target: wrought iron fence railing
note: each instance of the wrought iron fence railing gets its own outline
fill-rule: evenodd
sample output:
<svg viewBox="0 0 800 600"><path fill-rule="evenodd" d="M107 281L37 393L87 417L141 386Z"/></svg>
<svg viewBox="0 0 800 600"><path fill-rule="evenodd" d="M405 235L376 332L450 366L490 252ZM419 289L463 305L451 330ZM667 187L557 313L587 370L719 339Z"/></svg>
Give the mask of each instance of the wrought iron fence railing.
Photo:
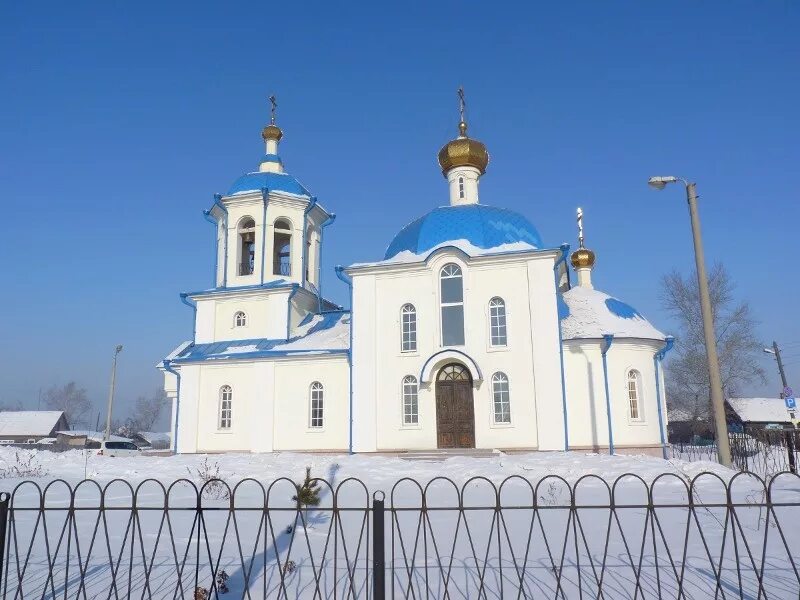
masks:
<svg viewBox="0 0 800 600"><path fill-rule="evenodd" d="M135 486L121 479L108 483L24 482L0 498L0 594L4 598L488 598L795 598L800 595L800 477L783 473L766 481L751 473L739 473L728 481L709 472L690 478L665 473L648 482L634 473L610 481L591 474L572 482L553 475L536 482L516 476L495 482L480 476L459 484L443 476L424 483L405 477L383 493L354 478L333 484L320 480L319 506L299 505L300 488L288 478L265 484L249 479L231 486L214 479L199 487L187 479L167 484L148 479Z"/></svg>

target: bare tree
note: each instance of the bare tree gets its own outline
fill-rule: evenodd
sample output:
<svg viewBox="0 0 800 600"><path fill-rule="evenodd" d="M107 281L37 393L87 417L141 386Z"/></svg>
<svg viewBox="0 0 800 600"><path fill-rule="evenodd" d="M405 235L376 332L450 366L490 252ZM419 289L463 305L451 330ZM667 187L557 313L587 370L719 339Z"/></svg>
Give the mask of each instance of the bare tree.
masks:
<svg viewBox="0 0 800 600"><path fill-rule="evenodd" d="M13 411L20 411L24 410L24 408L21 401L17 400L16 402L12 401L8 402L4 401L0 402L0 412Z"/></svg>
<svg viewBox="0 0 800 600"><path fill-rule="evenodd" d="M92 404L88 397L84 388L79 388L76 383L73 381L61 386L54 386L45 391L43 399L46 406L50 409L63 411L70 426L74 427L79 423L84 423L87 416L92 409Z"/></svg>
<svg viewBox="0 0 800 600"><path fill-rule="evenodd" d="M696 272L684 278L678 271L672 271L662 278L662 305L679 324L679 333L676 337L675 354L668 362L667 396L670 407L685 410L694 418L704 420L710 417L710 390L707 359ZM749 303L737 301L734 296L735 284L722 264L715 264L709 274L709 288L724 395L731 398L745 385L755 380L765 381L765 374L759 363L762 346L755 334L756 322L752 316Z"/></svg>
<svg viewBox="0 0 800 600"><path fill-rule="evenodd" d="M136 431L151 431L158 419L166 403L166 397L163 389L157 389L150 397L141 396L137 399L130 421L129 426Z"/></svg>

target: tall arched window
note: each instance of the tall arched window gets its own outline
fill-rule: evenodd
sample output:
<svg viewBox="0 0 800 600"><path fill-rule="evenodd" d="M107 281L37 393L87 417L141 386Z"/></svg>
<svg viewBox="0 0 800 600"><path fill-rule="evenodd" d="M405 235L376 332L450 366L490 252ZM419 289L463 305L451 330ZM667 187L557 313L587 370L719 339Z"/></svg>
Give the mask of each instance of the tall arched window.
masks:
<svg viewBox="0 0 800 600"><path fill-rule="evenodd" d="M457 264L449 263L443 267L440 276L441 323L442 331L442 346L456 346L464 344L464 317L463 294L463 280L461 268Z"/></svg>
<svg viewBox="0 0 800 600"><path fill-rule="evenodd" d="M627 383L629 406L629 416L630 420L637 421L643 420L642 410L640 405L641 399L641 376L639 372L633 369L628 371L627 378Z"/></svg>
<svg viewBox="0 0 800 600"><path fill-rule="evenodd" d="M234 316L234 327L244 327L247 323L247 319L246 314L242 311L237 311Z"/></svg>
<svg viewBox="0 0 800 600"><path fill-rule="evenodd" d="M239 275L249 275L254 273L255 264L255 221L250 217L244 217L240 222L238 227L239 245Z"/></svg>
<svg viewBox="0 0 800 600"><path fill-rule="evenodd" d="M220 388L219 395L219 429L230 429L232 425L232 389L229 385L225 385Z"/></svg>
<svg viewBox="0 0 800 600"><path fill-rule="evenodd" d="M324 421L324 389L322 384L318 382L313 382L310 387L310 428L322 428Z"/></svg>
<svg viewBox="0 0 800 600"><path fill-rule="evenodd" d="M497 372L492 377L493 408L494 420L495 423L511 423L510 410L510 405L509 382L508 378L503 372Z"/></svg>
<svg viewBox="0 0 800 600"><path fill-rule="evenodd" d="M490 342L491 346L507 346L507 340L506 307L503 299L499 297L494 297L489 301L490 325Z"/></svg>
<svg viewBox="0 0 800 600"><path fill-rule="evenodd" d="M418 386L417 379L411 375L406 375L402 382L403 410L403 425L415 425L419 423L418 400Z"/></svg>
<svg viewBox="0 0 800 600"><path fill-rule="evenodd" d="M287 276L291 276L291 240L292 236L291 225L286 219L277 219L274 224L273 268L273 274Z"/></svg>
<svg viewBox="0 0 800 600"><path fill-rule="evenodd" d="M401 352L412 352L417 350L417 325L416 310L413 305L407 303L401 307Z"/></svg>

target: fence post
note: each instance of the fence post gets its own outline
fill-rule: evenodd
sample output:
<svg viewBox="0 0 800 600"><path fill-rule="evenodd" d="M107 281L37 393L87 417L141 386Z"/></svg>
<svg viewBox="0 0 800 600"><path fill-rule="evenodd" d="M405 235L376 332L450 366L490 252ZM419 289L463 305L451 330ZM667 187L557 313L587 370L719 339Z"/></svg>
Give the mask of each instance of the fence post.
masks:
<svg viewBox="0 0 800 600"><path fill-rule="evenodd" d="M373 537L372 541L373 551L373 596L375 600L385 600L385 559L384 504L385 496L382 491L376 491L373 495L373 504L372 508L373 522Z"/></svg>
<svg viewBox="0 0 800 600"><path fill-rule="evenodd" d="M10 497L10 494L6 492L2 492L0 495L0 590L3 589L5 570L5 563L6 537Z"/></svg>
<svg viewBox="0 0 800 600"><path fill-rule="evenodd" d="M789 470L796 475L797 471L795 457L794 431L787 430L785 433L785 437L788 456L789 466Z"/></svg>

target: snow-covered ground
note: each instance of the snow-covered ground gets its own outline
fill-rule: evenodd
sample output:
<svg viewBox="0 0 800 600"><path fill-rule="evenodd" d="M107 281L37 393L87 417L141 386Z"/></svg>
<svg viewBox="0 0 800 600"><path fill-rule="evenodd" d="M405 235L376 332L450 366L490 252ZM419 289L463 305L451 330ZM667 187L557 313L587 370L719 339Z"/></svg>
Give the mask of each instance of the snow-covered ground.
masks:
<svg viewBox="0 0 800 600"><path fill-rule="evenodd" d="M755 477L737 474L713 462L665 461L650 457L557 453L497 454L486 457L453 457L440 461L361 455L248 454L110 457L76 451L61 453L21 451L0 447L0 491L14 492L5 597L104 597L192 598L195 585L211 589L214 571L226 570L230 592L220 598L253 597L316 597L335 597L368 597L372 560L372 496L385 494L387 585L403 597L461 597L596 597L599 586L607 599L658 596L696 598L731 597L757 598L760 584L770 598L797 598L800 593L798 570L800 505L767 507L763 486ZM182 477L200 485L199 472L210 466L232 487L243 479L230 501L222 488L202 495L203 512L196 510L197 493L189 481L166 487ZM312 477L323 477L319 507L298 512L292 498L309 465ZM774 483L772 502L800 504L800 479L783 474ZM7 476L20 462L42 472L37 478ZM74 511L69 511L69 489L61 482L39 492L57 478L74 488ZM696 509L688 509L688 485L692 482ZM104 488L105 513L96 511ZM649 489L655 508L647 508ZM138 511L130 511L135 492ZM729 493L735 509L725 507ZM38 506L49 507L42 519Z"/></svg>

